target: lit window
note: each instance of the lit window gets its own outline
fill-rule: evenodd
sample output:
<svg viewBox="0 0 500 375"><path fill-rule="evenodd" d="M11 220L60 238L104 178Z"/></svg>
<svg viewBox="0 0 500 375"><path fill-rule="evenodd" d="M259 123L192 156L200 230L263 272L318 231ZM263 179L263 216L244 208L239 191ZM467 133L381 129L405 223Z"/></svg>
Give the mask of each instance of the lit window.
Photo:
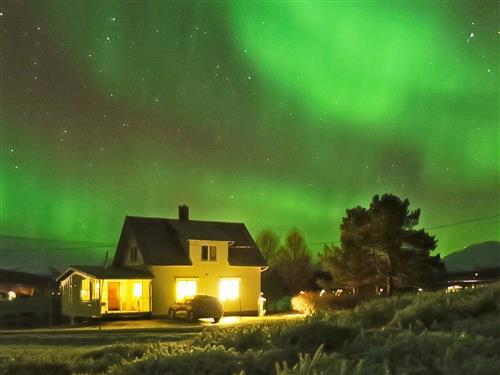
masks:
<svg viewBox="0 0 500 375"><path fill-rule="evenodd" d="M95 281L94 286L94 298L96 298L97 299L100 293L100 285L99 281Z"/></svg>
<svg viewBox="0 0 500 375"><path fill-rule="evenodd" d="M138 298L142 297L142 282L135 282L134 285L133 290L133 294L135 298Z"/></svg>
<svg viewBox="0 0 500 375"><path fill-rule="evenodd" d="M91 283L90 279L82 279L81 286L80 296L82 301L90 301L92 296L91 295Z"/></svg>
<svg viewBox="0 0 500 375"><path fill-rule="evenodd" d="M220 301L234 301L239 298L240 290L240 279L231 278L233 279L221 279L219 289L219 297Z"/></svg>
<svg viewBox="0 0 500 375"><path fill-rule="evenodd" d="M190 297L194 296L197 292L197 280L187 280L183 279L185 280L177 280L176 285L176 297L177 301L181 301L188 297Z"/></svg>

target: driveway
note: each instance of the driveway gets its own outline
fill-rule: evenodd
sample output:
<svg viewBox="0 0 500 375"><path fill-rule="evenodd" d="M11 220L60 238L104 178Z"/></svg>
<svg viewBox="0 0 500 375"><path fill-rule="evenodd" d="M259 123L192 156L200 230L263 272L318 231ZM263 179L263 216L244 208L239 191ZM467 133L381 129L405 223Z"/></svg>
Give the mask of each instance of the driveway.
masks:
<svg viewBox="0 0 500 375"><path fill-rule="evenodd" d="M88 324L57 326L50 328L4 330L0 331L2 338L6 335L39 334L55 334L97 332L112 332L116 333L137 332L189 333L194 333L199 332L208 327L223 327L262 323L267 322L302 319L304 315L295 313L289 314L275 314L261 317L249 316L242 317L238 316L233 316L223 317L217 324L213 324L210 319L201 319L197 322L191 322L183 320L155 319L144 319L140 320L132 319L106 321L102 321L101 325L95 324Z"/></svg>

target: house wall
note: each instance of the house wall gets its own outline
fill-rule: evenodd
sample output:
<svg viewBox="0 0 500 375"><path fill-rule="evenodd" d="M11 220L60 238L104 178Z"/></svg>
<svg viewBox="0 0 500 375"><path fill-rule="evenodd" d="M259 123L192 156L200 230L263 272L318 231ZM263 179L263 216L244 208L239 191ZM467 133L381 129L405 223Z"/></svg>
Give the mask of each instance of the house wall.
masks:
<svg viewBox="0 0 500 375"><path fill-rule="evenodd" d="M118 279L116 280L104 280L103 285L101 301L102 302L101 313L106 314L122 313L127 312L133 313L138 312L150 312L151 301L150 298L150 290L151 280L145 279L144 280L138 279ZM108 286L109 282L120 282L120 310L116 311L108 311ZM139 296L134 294L134 287L136 283L141 285L141 295Z"/></svg>
<svg viewBox="0 0 500 375"><path fill-rule="evenodd" d="M74 273L61 282L61 294L62 314L66 316L79 317L97 317L100 315L99 302L98 296L96 296L90 301L81 301L81 288L84 277L78 274ZM90 279L96 282L96 279Z"/></svg>
<svg viewBox="0 0 500 375"><path fill-rule="evenodd" d="M219 284L221 278L240 278L240 300L223 302L225 314L236 313L257 313L258 307L258 300L261 289L261 278L260 267L250 267L230 266L228 260L228 241L210 241L190 240L190 256L193 266L152 266L151 271L155 277L152 282L152 288L153 296L152 300L153 308L152 312L154 316L166 315L171 304L175 302L176 294L176 278L196 278L198 282L197 294L205 294L219 297ZM202 245L217 246L217 261L201 261L201 249Z"/></svg>

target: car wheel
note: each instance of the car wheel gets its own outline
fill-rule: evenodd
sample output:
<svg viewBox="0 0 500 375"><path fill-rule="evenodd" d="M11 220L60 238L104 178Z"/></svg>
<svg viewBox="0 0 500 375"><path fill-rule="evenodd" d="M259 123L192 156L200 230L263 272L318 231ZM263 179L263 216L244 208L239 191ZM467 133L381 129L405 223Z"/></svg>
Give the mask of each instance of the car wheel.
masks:
<svg viewBox="0 0 500 375"><path fill-rule="evenodd" d="M175 312L171 309L169 309L168 314L168 318L172 320L176 319L175 318Z"/></svg>
<svg viewBox="0 0 500 375"><path fill-rule="evenodd" d="M193 312L191 311L190 310L187 314L187 316L188 320L193 322L195 321L195 317Z"/></svg>

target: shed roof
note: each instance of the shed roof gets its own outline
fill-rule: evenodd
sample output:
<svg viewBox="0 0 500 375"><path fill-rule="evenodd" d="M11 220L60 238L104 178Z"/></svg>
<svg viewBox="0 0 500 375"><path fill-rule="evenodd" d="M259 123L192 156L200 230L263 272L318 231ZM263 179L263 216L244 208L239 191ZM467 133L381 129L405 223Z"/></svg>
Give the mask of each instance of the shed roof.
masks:
<svg viewBox="0 0 500 375"><path fill-rule="evenodd" d="M151 279L155 277L144 267L119 267L111 266L107 267L101 266L79 265L70 266L70 267L58 277L58 281L65 279L73 273L76 272L80 272L92 277L100 279Z"/></svg>
<svg viewBox="0 0 500 375"><path fill-rule="evenodd" d="M54 278L50 277L51 276L30 273L13 270L0 269L0 283L21 284L51 284L55 283Z"/></svg>

